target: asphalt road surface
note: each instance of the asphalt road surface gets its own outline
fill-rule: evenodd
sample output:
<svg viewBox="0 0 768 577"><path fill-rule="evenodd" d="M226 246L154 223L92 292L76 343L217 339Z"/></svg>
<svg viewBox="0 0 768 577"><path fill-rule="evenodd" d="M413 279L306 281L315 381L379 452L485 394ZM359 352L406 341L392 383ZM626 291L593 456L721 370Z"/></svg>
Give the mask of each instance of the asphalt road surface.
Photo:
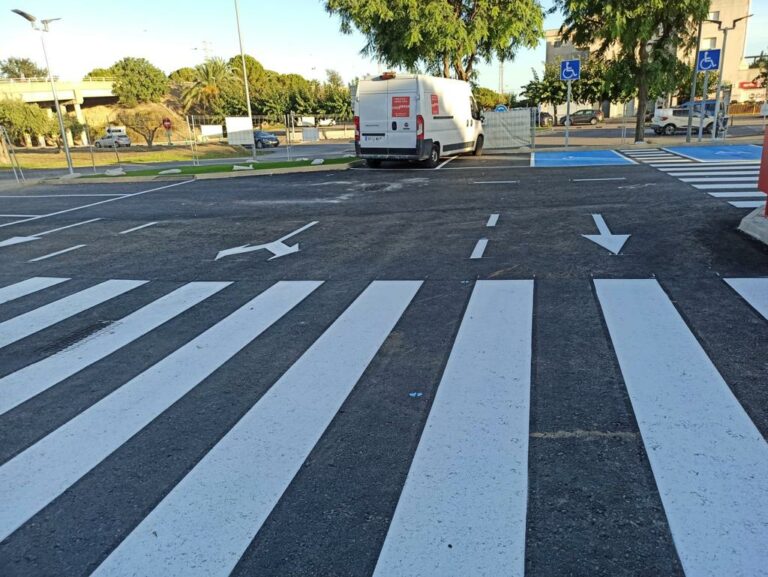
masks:
<svg viewBox="0 0 768 577"><path fill-rule="evenodd" d="M401 164L385 168L206 181L171 180L140 184L35 186L0 192L0 576L62 576L489 577L766 575L768 564L768 361L768 249L735 230L748 208L733 205L738 195L757 203L753 163L707 165L676 159L613 167L529 168L526 157L460 158L432 171Z"/></svg>

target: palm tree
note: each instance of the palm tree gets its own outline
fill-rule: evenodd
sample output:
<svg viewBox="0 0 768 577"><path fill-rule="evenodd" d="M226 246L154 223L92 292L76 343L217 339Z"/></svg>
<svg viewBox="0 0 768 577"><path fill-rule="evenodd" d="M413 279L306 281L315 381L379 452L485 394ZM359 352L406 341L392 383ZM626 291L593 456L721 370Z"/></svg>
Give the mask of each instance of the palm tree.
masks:
<svg viewBox="0 0 768 577"><path fill-rule="evenodd" d="M186 111L195 106L199 106L205 115L215 110L223 92L239 81L226 61L220 58L212 58L203 63L196 66L193 81L184 90L182 94L182 102Z"/></svg>

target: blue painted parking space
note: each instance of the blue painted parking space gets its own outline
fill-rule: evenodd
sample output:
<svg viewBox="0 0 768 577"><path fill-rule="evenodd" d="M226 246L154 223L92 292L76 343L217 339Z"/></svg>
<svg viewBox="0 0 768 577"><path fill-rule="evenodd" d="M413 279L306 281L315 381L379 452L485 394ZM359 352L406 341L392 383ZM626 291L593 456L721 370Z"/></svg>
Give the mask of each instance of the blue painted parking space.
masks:
<svg viewBox="0 0 768 577"><path fill-rule="evenodd" d="M630 165L636 163L615 151L611 150L599 150L595 151L577 151L555 152L536 152L532 155L531 166L542 167L571 167L590 166L613 165Z"/></svg>
<svg viewBox="0 0 768 577"><path fill-rule="evenodd" d="M663 148L665 150L701 162L742 161L751 161L760 160L762 152L762 147L757 145L714 145L712 146L676 146Z"/></svg>

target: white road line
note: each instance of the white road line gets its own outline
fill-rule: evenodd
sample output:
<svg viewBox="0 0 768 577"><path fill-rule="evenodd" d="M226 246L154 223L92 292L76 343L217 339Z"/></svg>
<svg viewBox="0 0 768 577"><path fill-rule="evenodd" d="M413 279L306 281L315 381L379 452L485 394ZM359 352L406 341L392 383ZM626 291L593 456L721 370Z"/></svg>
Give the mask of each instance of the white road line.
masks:
<svg viewBox="0 0 768 577"><path fill-rule="evenodd" d="M436 167L435 170L437 170L441 169L441 168L457 158L456 156L451 156Z"/></svg>
<svg viewBox="0 0 768 577"><path fill-rule="evenodd" d="M34 277L11 285L0 288L0 304L8 302L50 287L64 282L70 280L69 278L41 277Z"/></svg>
<svg viewBox="0 0 768 577"><path fill-rule="evenodd" d="M694 165L690 164L684 167L677 166L661 167L660 170L665 171L691 171L702 172L716 170L741 171L759 170L759 164L747 164L747 163L736 165L729 163L703 163Z"/></svg>
<svg viewBox="0 0 768 577"><path fill-rule="evenodd" d="M31 195L0 195L0 198L23 198L27 199L50 198L62 198L85 197L124 197L129 195L123 194L83 194L41 195L29 194Z"/></svg>
<svg viewBox="0 0 768 577"><path fill-rule="evenodd" d="M750 191L748 192L713 192L707 193L711 196L717 198L740 198L738 197L747 198L765 198L766 194L758 191Z"/></svg>
<svg viewBox="0 0 768 577"><path fill-rule="evenodd" d="M148 281L124 280L109 280L35 309L31 311L15 317L0 324L0 348L7 346L37 332L136 288Z"/></svg>
<svg viewBox="0 0 768 577"><path fill-rule="evenodd" d="M649 163L648 165L655 168L663 168L672 165L680 166L678 165L682 164L688 164L692 162L688 160L668 160L670 161Z"/></svg>
<svg viewBox="0 0 768 577"><path fill-rule="evenodd" d="M655 280L595 280L595 286L672 533L675 545L686 575L700 577L720 577L724 575L760 575L768 565L768 490L768 446L670 300Z"/></svg>
<svg viewBox="0 0 768 577"><path fill-rule="evenodd" d="M279 282L197 337L98 402L0 467L0 542L4 539L103 460L184 395L204 380L305 298L322 283L306 281L285 281ZM330 356L327 364L335 364ZM187 563L188 559L180 559L179 563Z"/></svg>
<svg viewBox="0 0 768 577"><path fill-rule="evenodd" d="M390 577L438 575L442 577L501 576L522 577L524 573L529 419L530 405L533 281L477 281L450 355L375 569L374 577Z"/></svg>
<svg viewBox="0 0 768 577"><path fill-rule="evenodd" d="M737 208L760 208L765 207L767 201L733 201L728 203Z"/></svg>
<svg viewBox="0 0 768 577"><path fill-rule="evenodd" d="M726 177L755 176L759 175L759 171L730 171L714 170L716 171L678 172L668 171L667 174L671 176L680 177L719 177L724 176Z"/></svg>
<svg viewBox="0 0 768 577"><path fill-rule="evenodd" d="M28 217L39 216L40 215L19 214L0 214L0 217L9 218L24 218Z"/></svg>
<svg viewBox="0 0 768 577"><path fill-rule="evenodd" d="M473 181L472 184L518 184L520 180L508 180L506 181Z"/></svg>
<svg viewBox="0 0 768 577"><path fill-rule="evenodd" d="M488 239L482 238L477 241L477 242L471 254L470 259L480 259L483 255L488 243Z"/></svg>
<svg viewBox="0 0 768 577"><path fill-rule="evenodd" d="M93 573L92 577L136 575L162 575L166 577L224 577L230 573L342 405L421 285L421 281L374 281L355 301L192 470L111 554Z"/></svg>
<svg viewBox="0 0 768 577"><path fill-rule="evenodd" d="M530 155L529 167L535 167L535 152L531 152Z"/></svg>
<svg viewBox="0 0 768 577"><path fill-rule="evenodd" d="M575 179L571 179L573 183L574 182L581 182L604 181L622 181L627 179L624 177L616 177L614 178L593 178Z"/></svg>
<svg viewBox="0 0 768 577"><path fill-rule="evenodd" d="M486 227L495 227L497 223L499 218L499 214L498 213L494 213L492 214L491 214L487 222Z"/></svg>
<svg viewBox="0 0 768 577"><path fill-rule="evenodd" d="M148 223L132 228L119 232L119 234L126 234L142 229L152 226L158 223L158 221L154 221L156 222L152 222Z"/></svg>
<svg viewBox="0 0 768 577"><path fill-rule="evenodd" d="M38 257L31 259L26 262L30 263L37 262L51 258L73 251L77 250L86 246L86 243L77 245Z"/></svg>
<svg viewBox="0 0 768 577"><path fill-rule="evenodd" d="M691 183L697 183L716 182L720 181L728 183L737 182L744 182L757 183L758 179L757 176L735 176L729 175L724 177L720 176L716 176L709 174L704 174L691 178L679 178L682 182Z"/></svg>
<svg viewBox="0 0 768 577"><path fill-rule="evenodd" d="M0 379L0 416L10 410L132 342L172 319L231 284L227 282L191 282L164 296L94 334L64 350Z"/></svg>
<svg viewBox="0 0 768 577"><path fill-rule="evenodd" d="M760 314L768 321L768 278L733 278L731 279L724 279L726 283L730 286Z"/></svg>
<svg viewBox="0 0 768 577"><path fill-rule="evenodd" d="M80 226L94 222L102 220L101 218L96 218L60 227L31 235L32 236L44 236L56 232Z"/></svg>
<svg viewBox="0 0 768 577"><path fill-rule="evenodd" d="M193 180L187 180L185 181L177 182L167 185L133 193L123 195L116 197L80 206L62 210L44 215L38 216L9 223L0 224L0 228L28 222L40 219L67 213L80 210L126 198L130 198L152 192L186 184L195 181Z"/></svg>
<svg viewBox="0 0 768 577"><path fill-rule="evenodd" d="M691 184L694 188L702 190L723 189L728 189L749 188L749 185L744 183L739 184L739 183L734 184L724 183L717 183L715 184ZM755 184L756 187L756 181Z"/></svg>

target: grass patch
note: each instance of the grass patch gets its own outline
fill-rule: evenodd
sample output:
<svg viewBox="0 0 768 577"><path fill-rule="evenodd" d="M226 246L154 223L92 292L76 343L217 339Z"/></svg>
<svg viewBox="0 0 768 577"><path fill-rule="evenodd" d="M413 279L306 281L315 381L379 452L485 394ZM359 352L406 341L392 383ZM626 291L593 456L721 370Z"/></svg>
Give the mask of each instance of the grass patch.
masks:
<svg viewBox="0 0 768 577"><path fill-rule="evenodd" d="M199 174L240 172L247 173L252 171L233 171L233 163L224 164L176 167L181 171L175 175L192 175ZM246 165L253 165L253 172L264 170L309 166L311 165L311 160L303 160L299 161L265 162L258 162L236 163L241 166ZM121 176L158 176L160 172L167 169L153 169L149 170L132 170ZM331 159L325 159L324 163L318 166L347 164L356 160L356 158L333 158ZM86 175L82 178L93 178L104 177L105 174Z"/></svg>

